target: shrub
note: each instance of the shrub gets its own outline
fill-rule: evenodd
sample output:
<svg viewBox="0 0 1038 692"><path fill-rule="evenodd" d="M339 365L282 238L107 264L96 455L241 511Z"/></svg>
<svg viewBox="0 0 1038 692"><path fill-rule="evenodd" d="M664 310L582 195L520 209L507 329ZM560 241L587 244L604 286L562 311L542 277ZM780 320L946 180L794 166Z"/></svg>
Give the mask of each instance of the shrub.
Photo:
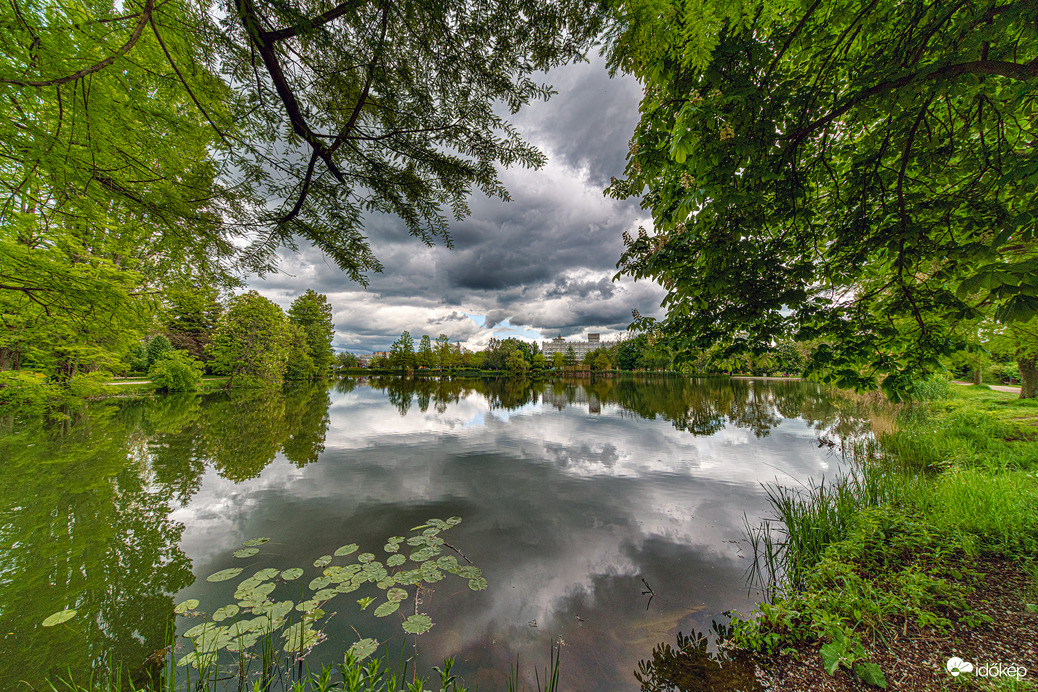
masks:
<svg viewBox="0 0 1038 692"><path fill-rule="evenodd" d="M89 373L78 374L74 376L66 383L64 403L69 406L79 406L86 400L100 396L104 393L106 384L110 378L110 373L103 370L96 370Z"/></svg>
<svg viewBox="0 0 1038 692"><path fill-rule="evenodd" d="M165 355L173 351L173 346L167 337L160 334L151 339L148 343L146 349L146 357L148 370Z"/></svg>
<svg viewBox="0 0 1038 692"><path fill-rule="evenodd" d="M186 351L178 350L165 353L154 363L149 371L149 376L158 391L173 392L185 392L197 390L205 366Z"/></svg>
<svg viewBox="0 0 1038 692"><path fill-rule="evenodd" d="M43 413L60 395L60 387L47 379L46 375L37 372L22 370L18 371L0 371L0 410L12 413Z"/></svg>

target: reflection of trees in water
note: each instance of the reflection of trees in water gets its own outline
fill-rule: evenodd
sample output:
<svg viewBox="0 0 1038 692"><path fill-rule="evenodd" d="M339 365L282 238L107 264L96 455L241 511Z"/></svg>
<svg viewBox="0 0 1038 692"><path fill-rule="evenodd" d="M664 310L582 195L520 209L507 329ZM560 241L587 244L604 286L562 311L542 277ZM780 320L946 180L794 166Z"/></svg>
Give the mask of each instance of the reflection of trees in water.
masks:
<svg viewBox="0 0 1038 692"><path fill-rule="evenodd" d="M168 519L178 487L167 485L152 471L141 423L155 420L142 418L140 411L129 411L126 419L110 406L94 406L70 427L35 425L0 438L0 540L6 549L0 573L0 635L6 655L0 658L0 680L25 680L40 690L43 678L79 673L123 663L131 669L164 645L167 628L173 626L173 594L193 581L189 562L178 546L183 526ZM67 625L50 628L39 627L46 615L71 606L79 612Z"/></svg>
<svg viewBox="0 0 1038 692"><path fill-rule="evenodd" d="M641 661L634 675L644 692L669 692L676 690L683 692L753 692L762 689L756 680L752 663L748 659L728 657L723 648L717 653L710 653L709 648L711 640L720 644L731 635L731 628L714 622L711 634L694 632L689 636L678 634L676 648L665 642L657 645L653 651L651 659Z"/></svg>
<svg viewBox="0 0 1038 692"><path fill-rule="evenodd" d="M817 384L794 381L731 380L719 378L690 379L681 377L647 375L574 380L531 381L524 378L470 379L434 379L385 377L370 379L370 385L385 392L389 401L405 416L416 399L420 410L424 413L432 402L438 414L445 412L448 405L474 393L481 394L492 408L516 409L537 400L560 410L575 405L586 406L589 413L598 413L602 404L614 404L642 418L668 420L675 428L697 435L712 435L728 425L751 430L756 437L765 437L785 419L802 418L817 430L821 439L849 439L869 434L869 417L858 400L838 396Z"/></svg>
<svg viewBox="0 0 1038 692"><path fill-rule="evenodd" d="M189 562L178 546L183 526L168 519L175 502L186 503L199 488L207 462L226 478L239 481L257 476L279 451L299 466L315 461L323 450L328 424L329 394L324 383L310 383L278 393L239 390L207 396L183 395L128 402L120 407L96 405L77 413L72 421L46 426L39 424L0 437L0 542L8 548L0 570L0 637L9 655L0 658L0 680L27 680L39 689L44 678L68 675L70 670L82 679L93 666L104 670L119 662L133 670L164 645L167 629L173 626L173 594L193 582ZM67 625L41 629L42 619L66 607L77 607L78 613Z"/></svg>

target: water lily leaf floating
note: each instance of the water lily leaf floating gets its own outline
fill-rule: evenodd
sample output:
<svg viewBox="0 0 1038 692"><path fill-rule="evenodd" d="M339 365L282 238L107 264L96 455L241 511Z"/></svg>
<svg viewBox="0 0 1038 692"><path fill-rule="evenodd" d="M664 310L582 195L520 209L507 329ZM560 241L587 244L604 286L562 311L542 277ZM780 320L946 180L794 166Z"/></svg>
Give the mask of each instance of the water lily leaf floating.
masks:
<svg viewBox="0 0 1038 692"><path fill-rule="evenodd" d="M400 603L399 601L391 600L381 604L375 609L374 614L375 617L386 617L399 609Z"/></svg>
<svg viewBox="0 0 1038 692"><path fill-rule="evenodd" d="M431 618L425 614L417 614L408 617L402 626L406 632L416 634L421 634L428 631L433 625Z"/></svg>
<svg viewBox="0 0 1038 692"><path fill-rule="evenodd" d="M258 546L267 543L270 539L267 537L259 537L261 538L256 538L245 541L242 544L243 546L250 547Z"/></svg>
<svg viewBox="0 0 1038 692"><path fill-rule="evenodd" d="M321 636L321 632L312 629L308 623L300 622L294 624L286 629L283 634L285 640L284 651L291 653L304 651L317 644Z"/></svg>
<svg viewBox="0 0 1038 692"><path fill-rule="evenodd" d="M42 627L52 627L65 622L69 620L77 614L77 609L65 609L52 614L45 619L42 623Z"/></svg>
<svg viewBox="0 0 1038 692"><path fill-rule="evenodd" d="M321 568L325 567L331 563L332 559L332 555L325 555L317 559L314 563L313 563L315 567Z"/></svg>
<svg viewBox="0 0 1038 692"><path fill-rule="evenodd" d="M233 555L237 558L247 558L257 554L259 551L259 549L254 547L247 547L234 551Z"/></svg>
<svg viewBox="0 0 1038 692"><path fill-rule="evenodd" d="M240 568L231 568L219 571L207 577L207 581L212 582L219 582L228 580L237 577L243 570Z"/></svg>
<svg viewBox="0 0 1038 692"><path fill-rule="evenodd" d="M405 600L408 596L407 590L397 587L393 587L388 590L387 594L387 598L391 601L397 601L397 602Z"/></svg>
<svg viewBox="0 0 1038 692"><path fill-rule="evenodd" d="M360 662L373 654L377 650L378 644L378 640L371 638L364 638L351 645L347 651L347 661L350 654L356 662Z"/></svg>
<svg viewBox="0 0 1038 692"><path fill-rule="evenodd" d="M406 561L406 557L402 554L398 553L395 553L388 558L386 562L387 565L392 567L401 565Z"/></svg>
<svg viewBox="0 0 1038 692"><path fill-rule="evenodd" d="M373 603L375 599L371 597L363 597L356 602L360 605L362 610L364 610L368 607Z"/></svg>
<svg viewBox="0 0 1038 692"><path fill-rule="evenodd" d="M309 584L309 588L312 590L319 590L323 589L329 585L332 581L331 577L325 576L321 576L313 579Z"/></svg>
<svg viewBox="0 0 1038 692"><path fill-rule="evenodd" d="M303 573L303 569L296 567L284 570L281 574L281 578L287 581L291 581L299 578Z"/></svg>
<svg viewBox="0 0 1038 692"><path fill-rule="evenodd" d="M346 556L351 554L357 551L359 547L357 544L350 544L339 547L334 553L335 556Z"/></svg>
<svg viewBox="0 0 1038 692"><path fill-rule="evenodd" d="M474 591L479 591L483 590L487 588L487 580L482 577L477 577L469 580L468 584L470 589Z"/></svg>
<svg viewBox="0 0 1038 692"><path fill-rule="evenodd" d="M262 581L272 579L279 574L279 570L272 568L265 568L256 572L253 576L253 578Z"/></svg>
<svg viewBox="0 0 1038 692"><path fill-rule="evenodd" d="M177 663L177 667L190 666L203 670L214 664L217 659L217 652L202 652L194 651L182 657Z"/></svg>
<svg viewBox="0 0 1038 692"><path fill-rule="evenodd" d="M230 604L221 607L216 610L212 616L214 621L219 622L235 616L240 610L238 605L234 604Z"/></svg>
<svg viewBox="0 0 1038 692"><path fill-rule="evenodd" d="M199 606L199 601L196 599L188 599L174 606L174 613L179 614L183 614L190 610L193 610Z"/></svg>

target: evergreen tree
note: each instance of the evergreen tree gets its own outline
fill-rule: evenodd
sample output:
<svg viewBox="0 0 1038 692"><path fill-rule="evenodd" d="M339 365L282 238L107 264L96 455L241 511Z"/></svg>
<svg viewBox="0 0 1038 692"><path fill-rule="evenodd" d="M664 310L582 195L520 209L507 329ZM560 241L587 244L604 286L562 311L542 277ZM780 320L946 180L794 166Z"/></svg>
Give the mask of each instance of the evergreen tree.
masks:
<svg viewBox="0 0 1038 692"><path fill-rule="evenodd" d="M332 321L332 309L325 295L316 293L311 288L295 299L288 312L289 320L300 327L303 331L308 348L309 357L312 361L313 371L312 377L325 377L334 357L334 352L331 345L334 335L334 327Z"/></svg>

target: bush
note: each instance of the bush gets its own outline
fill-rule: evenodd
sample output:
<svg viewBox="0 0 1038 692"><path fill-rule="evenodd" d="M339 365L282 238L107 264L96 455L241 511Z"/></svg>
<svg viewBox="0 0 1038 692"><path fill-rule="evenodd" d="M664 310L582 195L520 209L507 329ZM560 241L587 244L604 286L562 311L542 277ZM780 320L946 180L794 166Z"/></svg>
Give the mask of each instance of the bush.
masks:
<svg viewBox="0 0 1038 692"><path fill-rule="evenodd" d="M46 375L37 372L21 370L19 371L0 371L0 411L11 413L42 413L57 399L61 396L60 387L47 379Z"/></svg>
<svg viewBox="0 0 1038 692"><path fill-rule="evenodd" d="M936 374L923 381L914 383L909 392L910 398L916 401L929 401L949 399L952 395L951 386L947 378L943 375Z"/></svg>
<svg viewBox="0 0 1038 692"><path fill-rule="evenodd" d="M81 405L84 401L101 396L105 391L105 385L110 378L111 374L103 370L96 370L89 373L75 375L66 383L65 396L65 404L73 407Z"/></svg>
<svg viewBox="0 0 1038 692"><path fill-rule="evenodd" d="M147 366L149 370L166 354L174 351L173 346L167 337L160 334L151 339L148 343L146 349L146 356Z"/></svg>
<svg viewBox="0 0 1038 692"><path fill-rule="evenodd" d="M204 366L187 351L178 350L164 353L152 366L149 372L149 377L158 391L173 392L190 392L198 389Z"/></svg>

